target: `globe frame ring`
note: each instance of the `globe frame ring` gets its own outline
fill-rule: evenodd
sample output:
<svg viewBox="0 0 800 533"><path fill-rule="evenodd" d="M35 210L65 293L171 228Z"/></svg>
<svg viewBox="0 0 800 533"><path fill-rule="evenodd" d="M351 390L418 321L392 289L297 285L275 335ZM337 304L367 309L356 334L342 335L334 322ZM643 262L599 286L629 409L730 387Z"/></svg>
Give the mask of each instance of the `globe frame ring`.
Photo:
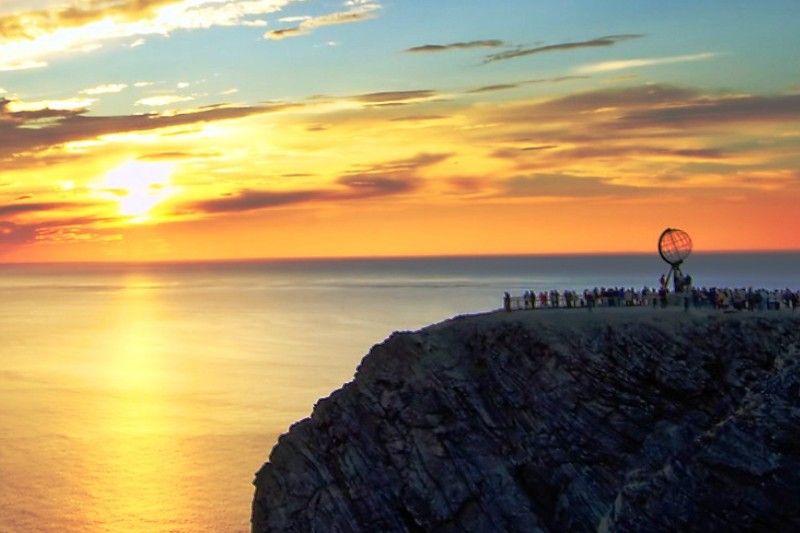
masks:
<svg viewBox="0 0 800 533"><path fill-rule="evenodd" d="M691 238L685 231L675 228L666 228L661 234L658 241L658 250L661 257L665 262L675 267L683 263L684 260L691 254L693 245ZM664 245L665 237L674 233L680 235L688 244L688 249L684 250L665 250ZM673 254L669 252L677 252L677 257L672 257ZM671 244L675 244L674 239Z"/></svg>

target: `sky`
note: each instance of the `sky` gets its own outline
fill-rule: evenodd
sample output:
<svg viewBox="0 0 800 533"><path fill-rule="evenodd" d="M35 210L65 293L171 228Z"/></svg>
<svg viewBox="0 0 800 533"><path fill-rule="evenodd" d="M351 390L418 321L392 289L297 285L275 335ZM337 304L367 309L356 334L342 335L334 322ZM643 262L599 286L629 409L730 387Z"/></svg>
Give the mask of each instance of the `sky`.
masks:
<svg viewBox="0 0 800 533"><path fill-rule="evenodd" d="M800 250L800 31L800 1L743 1L335 0L0 0L0 262L79 261L156 261L254 258L651 252L665 226L689 231L697 250Z"/></svg>

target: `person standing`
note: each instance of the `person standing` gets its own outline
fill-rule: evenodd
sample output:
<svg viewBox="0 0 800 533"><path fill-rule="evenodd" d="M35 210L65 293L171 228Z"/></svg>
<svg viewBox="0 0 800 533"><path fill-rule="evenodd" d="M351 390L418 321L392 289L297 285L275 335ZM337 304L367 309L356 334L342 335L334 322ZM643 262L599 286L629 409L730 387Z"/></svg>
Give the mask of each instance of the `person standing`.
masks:
<svg viewBox="0 0 800 533"><path fill-rule="evenodd" d="M662 309L667 307L667 289L664 285L659 289L658 293L661 306Z"/></svg>
<svg viewBox="0 0 800 533"><path fill-rule="evenodd" d="M689 307L690 299L692 291L692 280L691 276L687 275L683 278L683 282L682 289L683 295L684 311L688 313Z"/></svg>

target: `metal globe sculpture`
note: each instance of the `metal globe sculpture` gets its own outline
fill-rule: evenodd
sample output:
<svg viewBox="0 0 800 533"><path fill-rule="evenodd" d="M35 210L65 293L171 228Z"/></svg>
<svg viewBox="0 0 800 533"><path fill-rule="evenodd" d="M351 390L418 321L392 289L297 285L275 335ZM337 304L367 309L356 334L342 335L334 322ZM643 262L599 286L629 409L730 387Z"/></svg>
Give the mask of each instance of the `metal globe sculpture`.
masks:
<svg viewBox="0 0 800 533"><path fill-rule="evenodd" d="M692 241L688 234L681 230L673 228L668 228L664 230L659 238L658 247L659 254L664 261L671 265L669 272L662 277L662 286L666 287L669 283L669 279L672 278L675 292L681 292L692 285L689 276L685 277L681 271L680 266L687 257L691 254L692 248Z"/></svg>
<svg viewBox="0 0 800 533"><path fill-rule="evenodd" d="M659 239L658 246L659 253L663 260L671 265L675 266L679 265L691 254L692 248L692 241L689 235L680 229L668 228L662 232Z"/></svg>

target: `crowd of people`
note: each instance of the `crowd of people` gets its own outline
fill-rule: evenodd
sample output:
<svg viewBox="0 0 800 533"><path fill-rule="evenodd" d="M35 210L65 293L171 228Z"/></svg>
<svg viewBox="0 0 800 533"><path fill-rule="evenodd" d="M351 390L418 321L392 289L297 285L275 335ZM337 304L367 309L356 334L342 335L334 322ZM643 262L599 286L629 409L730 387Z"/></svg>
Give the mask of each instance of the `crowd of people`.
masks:
<svg viewBox="0 0 800 533"><path fill-rule="evenodd" d="M661 287L657 289L645 287L639 291L632 288L597 288L580 291L566 290L562 291L554 290L537 292L532 290L527 291L521 296L511 296L507 291L504 295L504 309L508 311L524 309L563 308L586 308L590 310L596 307L666 307L670 305L682 305L685 309L694 308L713 308L723 310L736 310L759 311L788 309L793 311L800 306L800 291L745 288L697 288L685 283L680 292L671 292L663 282Z"/></svg>

